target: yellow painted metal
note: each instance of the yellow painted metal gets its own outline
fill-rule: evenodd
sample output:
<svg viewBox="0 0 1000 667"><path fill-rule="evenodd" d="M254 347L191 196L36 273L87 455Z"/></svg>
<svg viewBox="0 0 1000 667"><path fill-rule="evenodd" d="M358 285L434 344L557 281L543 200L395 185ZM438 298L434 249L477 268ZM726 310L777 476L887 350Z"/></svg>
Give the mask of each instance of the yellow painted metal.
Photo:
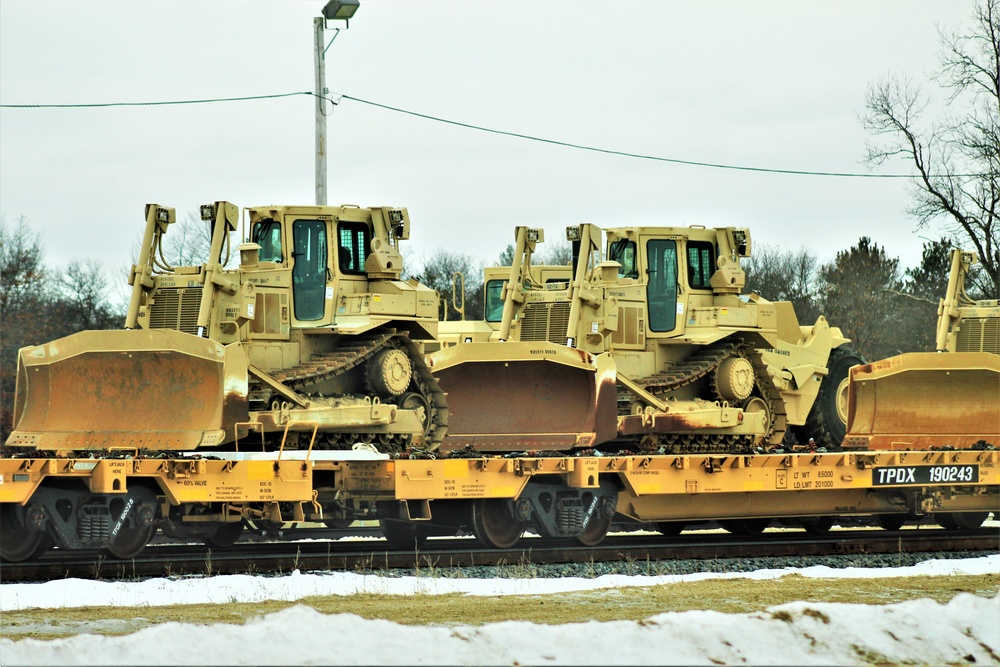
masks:
<svg viewBox="0 0 1000 667"><path fill-rule="evenodd" d="M503 461L481 459L477 460L432 461L411 461L401 460L395 462L394 486L396 498L409 500L429 499L516 498L528 481L529 476L518 476L510 466L504 465Z"/></svg>
<svg viewBox="0 0 1000 667"><path fill-rule="evenodd" d="M677 456L673 455L602 457L489 457L476 459L374 460L290 460L271 455L236 455L230 460L192 459L0 459L0 502L25 504L41 483L78 479L96 493L125 493L131 483L154 481L167 505L220 503L230 511L273 517L275 511L287 521L317 512L316 494L336 492L340 500L461 501L488 498L518 498L532 478L561 479L571 488L592 488L609 479L620 485L618 512L645 521L859 514L908 511L917 506L923 511L1000 511L1000 451L926 451ZM294 504L292 514L281 514L278 503Z"/></svg>
<svg viewBox="0 0 1000 667"><path fill-rule="evenodd" d="M1000 355L984 352L952 352L948 353L908 353L852 369L848 393L848 433L844 447L870 449L907 450L946 446L966 449L980 441L1000 447Z"/></svg>
<svg viewBox="0 0 1000 667"><path fill-rule="evenodd" d="M126 493L128 485L141 479L154 481L169 504L221 502L242 503L281 502L307 502L313 499L313 466L304 460L275 460L271 458L258 460L154 459L0 459L0 502L26 503L40 484L53 480L79 479L95 493Z"/></svg>
<svg viewBox="0 0 1000 667"><path fill-rule="evenodd" d="M444 348L428 356L428 364L449 398L449 432L440 448L444 451L457 450L470 445L481 451L537 451L592 447L615 437L617 407L614 363L609 354L593 355L584 351L545 341L536 342L470 343Z"/></svg>
<svg viewBox="0 0 1000 667"><path fill-rule="evenodd" d="M621 480L627 494L634 496L656 495L667 496L746 493L780 491L867 490L874 488L872 468L977 466L979 481L966 483L958 480L963 486L992 486L1000 484L1000 451L913 451L894 452L763 455L578 457L500 458L350 462L344 464L343 489L350 493L379 495L394 494L397 499L428 499L496 497L517 497L511 488L520 489L527 480L536 476L561 476L571 486L585 488L591 478L610 475ZM918 481L892 487L939 486L946 484L930 484Z"/></svg>
<svg viewBox="0 0 1000 667"><path fill-rule="evenodd" d="M121 447L188 450L220 443L233 422L247 416L247 387L246 360L239 345L225 345L178 331L161 329L154 330L84 331L39 346L23 348L20 352L14 411L15 428L6 445L51 450L103 450Z"/></svg>

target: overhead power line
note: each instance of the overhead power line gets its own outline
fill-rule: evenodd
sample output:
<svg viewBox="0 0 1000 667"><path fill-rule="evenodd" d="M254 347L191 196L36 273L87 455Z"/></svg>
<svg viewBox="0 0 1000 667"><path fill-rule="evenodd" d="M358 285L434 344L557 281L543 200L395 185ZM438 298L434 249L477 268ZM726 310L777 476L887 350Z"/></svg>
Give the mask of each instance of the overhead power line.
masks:
<svg viewBox="0 0 1000 667"><path fill-rule="evenodd" d="M219 98L188 100L128 102L86 103L64 104L0 104L0 108L30 108L34 109L53 108L59 109L70 108L95 108L120 107L166 106L246 101L268 99L282 98L305 95L311 95L315 93L298 91L287 93L265 95Z"/></svg>
<svg viewBox="0 0 1000 667"><path fill-rule="evenodd" d="M344 94L333 99L318 95L311 91L298 91L286 93L263 95L189 100L60 104L0 104L0 108L25 109L46 109L164 106L251 101L299 96L310 96L319 97L336 105L343 99L381 109L458 127L553 145L604 154L697 167L775 174L850 178L870 178L905 179L920 178L915 174L888 174L799 170L758 167L679 159L603 148L539 137L462 122L400 108ZM967 177L978 177L982 174L966 174L954 176Z"/></svg>

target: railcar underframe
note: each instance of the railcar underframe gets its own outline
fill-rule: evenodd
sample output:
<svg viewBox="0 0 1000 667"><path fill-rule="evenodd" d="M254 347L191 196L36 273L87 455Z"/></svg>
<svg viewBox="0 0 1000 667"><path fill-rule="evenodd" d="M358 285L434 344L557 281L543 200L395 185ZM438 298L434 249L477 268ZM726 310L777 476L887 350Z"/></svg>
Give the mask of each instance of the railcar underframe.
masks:
<svg viewBox="0 0 1000 667"><path fill-rule="evenodd" d="M334 527L358 519L380 519L386 535L441 534L467 527L489 547L513 544L527 526L543 535L568 538L584 544L600 543L616 514L654 526L708 521L815 520L836 516L877 515L885 526L930 514L949 517L1000 511L1000 450L906 451L716 455L501 457L395 460L374 452L361 450L344 452L291 451L143 458L138 452L116 451L103 458L0 458L0 534L7 559L55 545L65 549L121 547L109 552L124 558L142 548L158 527L175 534L212 535L245 525L271 525L322 521ZM20 550L7 545L25 540Z"/></svg>

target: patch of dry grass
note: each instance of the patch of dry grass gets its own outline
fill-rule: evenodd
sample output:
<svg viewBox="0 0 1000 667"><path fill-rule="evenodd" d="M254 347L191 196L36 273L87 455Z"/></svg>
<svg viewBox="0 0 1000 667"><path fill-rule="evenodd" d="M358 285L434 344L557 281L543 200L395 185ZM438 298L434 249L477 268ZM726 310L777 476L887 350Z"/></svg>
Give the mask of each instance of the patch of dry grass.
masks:
<svg viewBox="0 0 1000 667"><path fill-rule="evenodd" d="M747 613L794 601L884 604L925 597L944 603L962 591L992 598L1000 589L1000 574L866 579L814 579L792 574L776 580L710 580L649 587L617 588L575 593L489 597L454 595L425 595L403 596L365 594L306 598L298 602L273 601L249 604L241 603L134 608L52 609L2 613L0 617L0 636L10 639L34 638L44 639L86 632L108 635L127 634L157 623L173 622L201 624L236 623L302 603L326 614L349 613L372 619L385 619L405 624L462 624L475 625L511 620L553 624L587 621L640 620L662 612L709 609L729 613Z"/></svg>

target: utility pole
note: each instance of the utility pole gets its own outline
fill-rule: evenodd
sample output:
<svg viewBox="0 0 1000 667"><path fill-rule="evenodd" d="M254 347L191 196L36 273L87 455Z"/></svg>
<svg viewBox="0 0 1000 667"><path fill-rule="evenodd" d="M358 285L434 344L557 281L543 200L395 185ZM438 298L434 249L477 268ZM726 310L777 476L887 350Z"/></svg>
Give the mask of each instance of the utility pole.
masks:
<svg viewBox="0 0 1000 667"><path fill-rule="evenodd" d="M327 206L327 154L326 137L327 129L326 116L323 107L328 91L325 85L325 41L324 36L325 18L317 17L313 19L315 44L315 115L316 119L315 136L315 205Z"/></svg>
<svg viewBox="0 0 1000 667"><path fill-rule="evenodd" d="M328 154L326 114L324 107L329 92L325 83L325 57L326 51L340 32L340 28L335 28L335 33L329 44L325 43L326 20L344 20L346 28L360 4L359 0L330 0L323 8L321 16L313 19L314 38L315 102L316 131L315 138L315 179L316 205L327 206L327 160Z"/></svg>

